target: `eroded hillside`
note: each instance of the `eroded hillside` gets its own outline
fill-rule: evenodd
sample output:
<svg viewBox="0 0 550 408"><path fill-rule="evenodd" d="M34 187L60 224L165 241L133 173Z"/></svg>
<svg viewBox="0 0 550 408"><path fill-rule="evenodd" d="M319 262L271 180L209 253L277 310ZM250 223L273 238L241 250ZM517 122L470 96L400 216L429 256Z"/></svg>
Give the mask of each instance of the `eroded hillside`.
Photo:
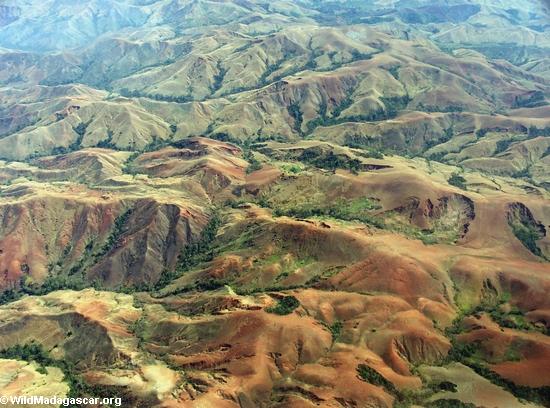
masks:
<svg viewBox="0 0 550 408"><path fill-rule="evenodd" d="M122 396L127 407L544 407L550 405L550 362L550 131L549 16L543 2L485 1L295 1L129 1L40 2L0 0L0 368L0 391L5 395Z"/></svg>

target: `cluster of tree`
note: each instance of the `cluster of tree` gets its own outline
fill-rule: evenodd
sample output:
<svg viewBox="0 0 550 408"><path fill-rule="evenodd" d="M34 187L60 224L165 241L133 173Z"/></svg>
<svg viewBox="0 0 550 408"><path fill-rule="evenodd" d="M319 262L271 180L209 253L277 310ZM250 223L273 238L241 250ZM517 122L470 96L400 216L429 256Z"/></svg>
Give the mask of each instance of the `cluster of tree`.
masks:
<svg viewBox="0 0 550 408"><path fill-rule="evenodd" d="M166 270L161 276L154 286L153 290L159 290L163 288L173 280L177 278L187 271L203 263L213 260L215 255L214 246L214 242L219 229L222 223L222 218L217 210L211 216L209 221L203 230L199 239L195 242L189 243L182 252L179 257L177 267L173 270Z"/></svg>
<svg viewBox="0 0 550 408"><path fill-rule="evenodd" d="M120 397L122 389L120 387L97 385L88 385L78 373L73 363L66 359L60 360L53 359L44 349L41 345L34 342L26 344L18 344L12 347L0 350L0 358L8 359L12 359L29 362L34 361L39 367L38 371L43 374L46 374L46 367L57 367L63 372L64 376L63 380L69 385L69 389L68 398L89 397L98 397L102 398L109 397Z"/></svg>
<svg viewBox="0 0 550 408"><path fill-rule="evenodd" d="M343 155L336 155L333 151L329 151L327 154L311 150L305 150L299 158L299 160L319 168L334 171L337 169L342 169L351 171L352 173L356 173L362 170L363 166L360 160Z"/></svg>
<svg viewBox="0 0 550 408"><path fill-rule="evenodd" d="M289 115L293 118L294 122L294 129L298 134L302 135L303 133L302 129L303 119L303 114L301 110L299 105L296 103L291 103L287 108Z"/></svg>
<svg viewBox="0 0 550 408"><path fill-rule="evenodd" d="M313 132L317 127L324 126L332 126L348 122L372 122L391 119L397 116L398 113L406 108L410 101L409 95L394 97L381 97L380 100L383 103L384 107L365 114L357 115L341 116L343 112L353 104L352 91L334 108L330 117L328 115L326 101L320 104L318 112L319 116L315 119L307 123L308 133Z"/></svg>
<svg viewBox="0 0 550 408"><path fill-rule="evenodd" d="M429 149L433 147L447 142L451 140L454 135L454 130L452 126L451 126L447 128L446 128L443 135L440 137L436 139L427 140L425 143L426 148Z"/></svg>
<svg viewBox="0 0 550 408"><path fill-rule="evenodd" d="M433 113L431 112L453 113L459 113L465 111L464 107L456 105L451 105L440 107L442 106L426 105L422 103L419 103L417 107L418 110Z"/></svg>
<svg viewBox="0 0 550 408"><path fill-rule="evenodd" d="M249 161L249 165L246 170L247 173L251 173L255 171L260 170L262 167L261 161L257 160L252 151L248 149L246 149L243 154L243 157L248 163Z"/></svg>
<svg viewBox="0 0 550 408"><path fill-rule="evenodd" d="M534 127L536 126L530 126L528 130L528 135L530 138L539 137L541 136L546 137L550 136L550 127L540 128Z"/></svg>
<svg viewBox="0 0 550 408"><path fill-rule="evenodd" d="M223 67L221 61L218 61L217 66L217 72L215 76L214 74L213 81L214 81L210 89L212 94L216 93L223 86L223 82L227 73L227 69Z"/></svg>
<svg viewBox="0 0 550 408"><path fill-rule="evenodd" d="M175 95L151 94L143 93L137 90L131 90L124 88L119 90L119 94L125 97L130 98L138 98L142 97L164 102L183 103L190 102L194 100L193 96L190 94L173 96Z"/></svg>
<svg viewBox="0 0 550 408"><path fill-rule="evenodd" d="M519 95L514 98L514 102L512 106L514 108L534 108L542 106L549 105L544 94L542 91L535 91L525 95Z"/></svg>
<svg viewBox="0 0 550 408"><path fill-rule="evenodd" d="M459 188L465 190L467 189L466 180L464 177L457 173L453 173L449 179L448 180L449 184Z"/></svg>
<svg viewBox="0 0 550 408"><path fill-rule="evenodd" d="M266 309L267 312L279 315L286 315L291 314L294 310L300 306L298 299L293 296L285 296L277 301L277 304L274 306Z"/></svg>
<svg viewBox="0 0 550 408"><path fill-rule="evenodd" d="M63 290L80 290L92 286L81 278L82 277L59 275L50 275L40 284L30 282L30 280L26 278L21 279L18 286L5 291L0 294L0 305L9 303L18 300L24 295L37 296L42 296L54 291Z"/></svg>
<svg viewBox="0 0 550 408"><path fill-rule="evenodd" d="M518 222L510 222L510 226L514 234L519 241L536 256L543 257L543 254L541 250L537 245L537 241L543 238L539 229L534 225Z"/></svg>
<svg viewBox="0 0 550 408"><path fill-rule="evenodd" d="M384 220L382 218L375 216L369 214L367 209L363 210L354 210L344 202L339 202L332 205L328 204L324 206L306 205L287 209L275 208L273 212L275 216L285 216L304 219L314 217L329 217L346 221L357 221L382 229L386 227ZM269 207L270 203L264 203L266 207Z"/></svg>
<svg viewBox="0 0 550 408"><path fill-rule="evenodd" d="M446 336L450 338L452 347L443 363L459 362L473 369L479 375L485 378L494 384L507 390L516 397L522 400L526 400L544 406L550 406L550 387L547 386L535 388L516 384L513 382L502 377L487 366L484 361L478 357L479 345L475 343L469 343L458 341L457 336L463 332L465 317L479 313L488 310L491 312L502 303L486 301L468 312L461 314L445 332Z"/></svg>

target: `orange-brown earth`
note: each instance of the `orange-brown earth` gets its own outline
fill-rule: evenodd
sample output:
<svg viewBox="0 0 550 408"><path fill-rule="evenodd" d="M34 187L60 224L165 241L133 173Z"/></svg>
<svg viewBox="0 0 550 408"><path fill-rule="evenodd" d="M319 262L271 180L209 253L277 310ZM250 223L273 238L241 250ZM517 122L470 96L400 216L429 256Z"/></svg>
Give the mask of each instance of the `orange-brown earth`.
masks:
<svg viewBox="0 0 550 408"><path fill-rule="evenodd" d="M29 164L7 165L3 175L13 182L2 190L5 236L1 246L6 288L18 287L21 276L23 292L62 276L133 294L125 295L88 290L27 297L1 307L1 348L37 342L53 356L68 358L85 381L122 394L130 404L174 406L381 406L439 397L427 393L426 377L420 376L417 367L445 366L461 345L475 345L477 351L460 362L482 364L509 384L530 387L541 395L549 384L538 373L547 368L550 289L547 237L537 240L540 255L533 254L514 234L511 222L525 213L542 226L550 225L546 191L531 185L539 194L526 193L524 182L465 172L466 191L446 183L455 168L392 156L375 159L361 156L358 150L311 142L292 145L269 143L252 151L264 168L251 172L242 149L225 142L196 138L185 143L136 156L93 149L54 158L41 158ZM309 151L316 158L332 153L344 163L357 159L359 171L321 169L305 160ZM212 242L199 235L210 216L208 206L216 206L220 223ZM284 297L295 296L298 306L282 316L269 311ZM357 369L366 364L396 388L361 378ZM178 262L178 251L192 241L207 246ZM497 399L519 401L517 391L498 383ZM500 324L488 317L498 309ZM138 190L151 195L149 199L137 198Z"/></svg>
<svg viewBox="0 0 550 408"><path fill-rule="evenodd" d="M550 88L548 11L540 2L498 1L438 1L364 2L223 0L57 2L28 0L25 7L13 4L0 7L0 395L121 396L128 407L427 407L550 407L550 263Z"/></svg>

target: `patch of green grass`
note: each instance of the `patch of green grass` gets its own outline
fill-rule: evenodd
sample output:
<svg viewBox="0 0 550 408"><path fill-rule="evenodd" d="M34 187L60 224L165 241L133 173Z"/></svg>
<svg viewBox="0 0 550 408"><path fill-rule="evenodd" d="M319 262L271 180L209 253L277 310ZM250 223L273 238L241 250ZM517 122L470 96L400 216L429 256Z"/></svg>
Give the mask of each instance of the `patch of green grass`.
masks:
<svg viewBox="0 0 550 408"><path fill-rule="evenodd" d="M285 173L290 174L298 174L302 172L303 170L303 168L296 164L284 164L280 166L282 167L281 168Z"/></svg>
<svg viewBox="0 0 550 408"><path fill-rule="evenodd" d="M385 221L386 229L393 232L404 235L413 239L419 240L426 245L434 245L440 243L455 243L459 237L458 233L455 228L441 225L436 225L431 229L422 229L410 223L395 213L390 212L390 213L385 214Z"/></svg>
<svg viewBox="0 0 550 408"><path fill-rule="evenodd" d="M328 217L346 221L356 221L371 225L380 228L384 228L384 223L381 218L370 214L370 212L380 209L380 205L376 201L366 197L353 200L340 199L333 203L327 203L325 206L309 204L286 208L274 208L274 216L286 216L300 218L323 217ZM272 206L268 202L267 206Z"/></svg>

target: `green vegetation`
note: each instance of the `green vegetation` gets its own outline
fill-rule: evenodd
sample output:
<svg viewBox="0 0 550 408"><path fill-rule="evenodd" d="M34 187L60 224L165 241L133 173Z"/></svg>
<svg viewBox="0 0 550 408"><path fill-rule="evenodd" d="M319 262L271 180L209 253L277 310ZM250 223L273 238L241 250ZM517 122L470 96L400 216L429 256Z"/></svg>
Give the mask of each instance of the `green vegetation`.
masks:
<svg viewBox="0 0 550 408"><path fill-rule="evenodd" d="M140 347L145 343L147 323L146 318L142 315L139 319L135 320L129 328L129 330L138 340L138 347Z"/></svg>
<svg viewBox="0 0 550 408"><path fill-rule="evenodd" d="M181 253L178 260L178 264L173 271L165 271L161 276L154 286L155 291L163 288L173 280L179 277L186 272L202 263L211 261L214 257L214 243L218 230L222 223L221 215L216 210L211 216L209 221L203 230L198 241L188 244Z"/></svg>
<svg viewBox="0 0 550 408"><path fill-rule="evenodd" d="M286 296L279 300L275 306L266 309L266 312L275 314L280 315L286 315L291 314L294 310L300 306L300 302L293 296Z"/></svg>
<svg viewBox="0 0 550 408"><path fill-rule="evenodd" d="M497 155L506 151L509 147L515 140L513 139L503 139L505 140L501 140L497 141L496 148L493 154L496 155Z"/></svg>
<svg viewBox="0 0 550 408"><path fill-rule="evenodd" d="M125 226L130 217L133 212L133 208L128 208L124 213L120 215L115 219L113 227L109 236L107 240L103 246L98 252L93 255L96 261L97 260L104 256L113 249L116 243L117 243L124 231Z"/></svg>
<svg viewBox="0 0 550 408"><path fill-rule="evenodd" d="M113 143L113 138L114 134L111 130L107 130L107 138L103 140L100 141L96 146L100 148L103 148L116 150L117 146Z"/></svg>
<svg viewBox="0 0 550 408"><path fill-rule="evenodd" d="M465 190L467 189L466 180L464 177L457 173L453 173L449 179L448 178L448 183L451 185L459 188Z"/></svg>
<svg viewBox="0 0 550 408"><path fill-rule="evenodd" d="M288 112L290 116L294 119L294 129L298 134L302 135L303 133L302 129L303 119L303 114L301 110L299 105L297 103L293 103L288 106Z"/></svg>
<svg viewBox="0 0 550 408"><path fill-rule="evenodd" d="M476 137L479 139L485 137L489 131L489 129L483 128L479 129L478 128L475 132Z"/></svg>
<svg viewBox="0 0 550 408"><path fill-rule="evenodd" d="M406 108L410 101L410 97L407 95L395 97L379 97L384 107L367 113L342 117L343 112L352 106L353 102L353 90L349 90L347 96L341 100L339 104L334 108L330 117L327 114L327 109L326 104L320 106L319 113L320 116L307 123L308 133L312 133L317 127L324 126L332 126L348 122L370 122L386 120L396 117L399 112Z"/></svg>
<svg viewBox="0 0 550 408"><path fill-rule="evenodd" d="M77 135L77 138L75 142L69 146L69 150L72 151L78 150L81 146L83 138L85 135L90 122L86 123L81 122L74 128L73 129Z"/></svg>
<svg viewBox="0 0 550 408"><path fill-rule="evenodd" d="M221 61L217 61L217 70L218 70L217 74L213 77L214 82L211 86L211 94L214 94L223 87L223 82L227 73L227 69L223 67Z"/></svg>
<svg viewBox="0 0 550 408"><path fill-rule="evenodd" d="M444 134L440 137L436 139L427 140L425 144L427 149L429 149L435 146L445 143L449 141L453 138L454 134L454 130L452 126L446 128Z"/></svg>
<svg viewBox="0 0 550 408"><path fill-rule="evenodd" d="M423 103L419 103L418 108L419 111L430 112L430 113L437 112L445 113L462 112L464 111L464 107L456 105L439 106L433 105L424 105Z"/></svg>
<svg viewBox="0 0 550 408"><path fill-rule="evenodd" d="M512 329L524 331L538 331L537 327L525 320L525 314L518 308L514 306L510 306L507 312L505 307L506 301L503 299L497 302L485 302L474 309L475 313L485 312L489 314L492 320L499 324L499 326Z"/></svg>
<svg viewBox="0 0 550 408"><path fill-rule="evenodd" d="M225 142L232 143L237 145L241 145L241 141L225 132L214 132L213 133L211 129L208 129L206 133L207 133L209 138L220 141Z"/></svg>
<svg viewBox="0 0 550 408"><path fill-rule="evenodd" d="M44 375L46 372L46 367L57 367L64 373L64 380L69 386L69 392L67 397L72 398L88 396L103 397L111 397L120 396L122 389L111 386L94 386L86 384L76 370L73 364L65 359L63 360L58 360L51 358L41 345L33 342L29 344L17 345L0 351L0 358L31 362L36 362L40 367L38 371Z"/></svg>
<svg viewBox="0 0 550 408"><path fill-rule="evenodd" d="M338 341L342 333L343 327L343 322L339 321L335 321L332 325L329 326L329 329L332 335L333 342L334 342Z"/></svg>
<svg viewBox="0 0 550 408"><path fill-rule="evenodd" d="M261 162L255 158L254 154L251 150L247 149L245 149L243 154L243 158L248 162L251 164L247 167L246 172L249 174L256 171L261 170L262 166Z"/></svg>
<svg viewBox="0 0 550 408"><path fill-rule="evenodd" d="M530 126L528 130L528 137L531 138L539 137L541 136L546 137L550 136L550 127L540 128L534 127L536 126Z"/></svg>
<svg viewBox="0 0 550 408"><path fill-rule="evenodd" d="M299 159L301 161L322 169L333 171L340 169L348 170L353 173L357 173L362 170L363 166L361 162L357 159L351 158L346 155L337 155L332 151L325 153L313 150L304 150Z"/></svg>
<svg viewBox="0 0 550 408"><path fill-rule="evenodd" d="M431 402L427 403L427 408L476 408L478 407L474 404L470 403L465 403L459 400L455 399L438 399L438 400Z"/></svg>
<svg viewBox="0 0 550 408"><path fill-rule="evenodd" d="M451 225L446 224L440 220L436 220L432 229L420 229L396 212L384 212L382 216L374 213L382 208L377 201L366 197L350 200L341 198L331 203L318 204L314 203L283 206L274 203L264 197L260 197L259 205L272 209L274 217L284 216L302 219L317 217L325 217L345 221L363 223L367 225L401 234L421 241L426 245L432 245L440 242L451 243L456 243L460 236L459 227L456 222Z"/></svg>
<svg viewBox="0 0 550 408"><path fill-rule="evenodd" d="M530 210L522 204L518 203L511 210L508 216L508 223L517 239L530 251L535 255L545 259L546 258L537 244L537 241L544 238L546 234L545 226L535 220Z"/></svg>
<svg viewBox="0 0 550 408"><path fill-rule="evenodd" d="M543 256L541 249L537 246L537 241L542 238L540 235L540 231L532 225L513 222L515 223L510 223L513 232L517 239L521 241L524 246L528 249L535 255L541 257Z"/></svg>
<svg viewBox="0 0 550 408"><path fill-rule="evenodd" d="M286 173L294 174L298 174L303 171L303 168L296 164L283 164L282 166L281 164L281 169Z"/></svg>
<svg viewBox="0 0 550 408"><path fill-rule="evenodd" d="M129 98L147 98L159 101L167 102L180 103L186 103L195 100L191 94L175 96L158 94L153 94L143 93L137 90L131 90L124 88L119 90L119 94L124 97Z"/></svg>
<svg viewBox="0 0 550 408"><path fill-rule="evenodd" d="M446 381L428 384L421 390L399 390L393 384L372 368L364 364L360 364L357 369L359 376L362 380L379 387L383 387L387 392L395 396L394 408L407 408L414 405L423 406L430 408L475 408L474 405L462 403L461 401L454 399L442 399L431 402L426 401L437 392L445 391L446 392L456 392L456 384Z"/></svg>
<svg viewBox="0 0 550 408"><path fill-rule="evenodd" d="M545 96L544 92L540 91L534 91L525 96L516 96L514 99L513 108L533 108L548 105Z"/></svg>
<svg viewBox="0 0 550 408"><path fill-rule="evenodd" d="M381 209L380 205L375 201L366 197L353 200L340 199L332 204L328 203L323 206L317 206L313 204L306 204L301 206L286 208L288 209L274 208L274 216L286 216L300 218L323 217L329 217L346 221L357 221L380 228L385 228L384 220L368 213L372 211Z"/></svg>
<svg viewBox="0 0 550 408"><path fill-rule="evenodd" d="M451 339L452 347L443 363L447 364L454 361L459 362L471 368L479 375L490 381L494 384L505 389L521 400L525 400L545 406L550 405L550 387L543 387L535 388L519 385L502 377L490 369L484 359L480 354L480 347L475 343L463 343L457 340L457 336L463 332L463 322L465 317L483 312L489 313L494 320L498 323L511 328L522 330L533 330L534 328L526 327L527 324L523 318L522 313L515 309L510 312L506 313L502 311L501 306L505 300L496 301L486 300L471 310L463 312L453 323L453 325L446 329L446 336ZM512 353L508 350L504 356L515 359L517 351Z"/></svg>
<svg viewBox="0 0 550 408"><path fill-rule="evenodd" d="M386 379L374 369L364 364L358 365L357 371L360 378L364 381L377 386L385 388L387 391L395 395L398 391L392 383Z"/></svg>
<svg viewBox="0 0 550 408"><path fill-rule="evenodd" d="M141 152L133 152L126 160L124 163L123 168L123 172L129 174L137 174L137 172L135 168L134 161L140 156Z"/></svg>
<svg viewBox="0 0 550 408"><path fill-rule="evenodd" d="M50 358L40 345L33 343L22 345L18 344L12 347L0 351L0 358L7 359L30 362L34 361L39 367L37 371L43 374L47 374L46 367L49 366L56 366L56 362Z"/></svg>
<svg viewBox="0 0 550 408"><path fill-rule="evenodd" d="M25 277L21 279L19 287L5 291L0 294L0 305L9 303L18 300L25 295L34 296L42 296L55 291L62 290L80 290L92 286L80 277L75 276L53 275L49 275L42 284L37 284L30 282L28 278Z"/></svg>

